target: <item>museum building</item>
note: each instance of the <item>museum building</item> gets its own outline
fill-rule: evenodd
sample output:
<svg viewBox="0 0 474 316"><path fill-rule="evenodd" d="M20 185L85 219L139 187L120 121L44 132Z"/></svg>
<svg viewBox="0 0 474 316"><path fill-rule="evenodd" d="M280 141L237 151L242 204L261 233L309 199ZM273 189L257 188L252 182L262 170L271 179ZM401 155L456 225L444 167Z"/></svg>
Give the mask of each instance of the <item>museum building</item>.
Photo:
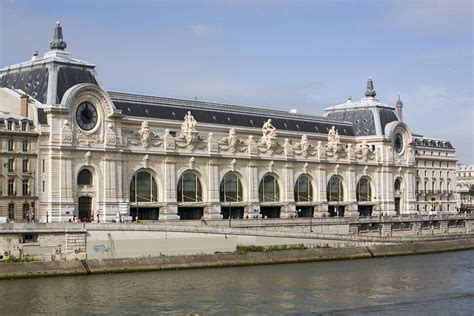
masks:
<svg viewBox="0 0 474 316"><path fill-rule="evenodd" d="M403 104L399 98L395 106L382 103L377 97L370 77L363 98L328 107L322 117L259 108L105 91L97 79L95 65L75 58L67 51L61 27L57 22L49 51L39 58L37 53L28 61L0 69L0 136L2 147L0 180L2 184L0 214L18 220L33 218L41 222L59 222L77 218L87 221L112 221L121 212L142 220L214 219L229 218L278 218L414 214L430 210L454 212L456 203L452 189L456 187L456 153L449 141L430 139L413 133L402 120ZM10 140L18 141L34 138L34 155L29 163L32 175L16 175L4 170L14 155L5 150ZM7 187L12 178L27 178L34 191L28 190L29 198L11 194ZM20 132L21 121L27 123L28 137ZM18 129L14 134L10 129L9 121L14 121ZM27 202L28 210L20 211Z"/></svg>

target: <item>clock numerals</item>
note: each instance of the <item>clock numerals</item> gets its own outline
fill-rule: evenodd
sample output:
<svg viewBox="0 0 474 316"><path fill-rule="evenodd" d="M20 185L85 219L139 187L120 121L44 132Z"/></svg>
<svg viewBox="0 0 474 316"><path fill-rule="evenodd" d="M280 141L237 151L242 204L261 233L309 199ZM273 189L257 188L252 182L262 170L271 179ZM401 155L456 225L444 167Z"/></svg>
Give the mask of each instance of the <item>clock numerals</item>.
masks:
<svg viewBox="0 0 474 316"><path fill-rule="evenodd" d="M76 114L76 119L77 123L81 129L88 131L92 130L96 125L98 121L98 114L96 109L91 103L87 102L83 102L77 107Z"/></svg>

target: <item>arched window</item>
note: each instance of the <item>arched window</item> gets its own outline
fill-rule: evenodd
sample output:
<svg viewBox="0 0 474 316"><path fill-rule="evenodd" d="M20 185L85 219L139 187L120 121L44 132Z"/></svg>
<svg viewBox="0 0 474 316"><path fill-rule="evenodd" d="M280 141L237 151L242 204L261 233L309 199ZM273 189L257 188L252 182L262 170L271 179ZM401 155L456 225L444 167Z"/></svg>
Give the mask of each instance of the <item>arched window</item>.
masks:
<svg viewBox="0 0 474 316"><path fill-rule="evenodd" d="M177 190L177 198L178 202L202 202L202 190L200 182L197 176L193 173L188 171L183 174L179 180Z"/></svg>
<svg viewBox="0 0 474 316"><path fill-rule="evenodd" d="M9 203L8 206L8 217L10 220L14 220L15 207L14 203Z"/></svg>
<svg viewBox="0 0 474 316"><path fill-rule="evenodd" d="M224 177L220 185L220 202L240 202L243 200L242 195L242 186L239 178L235 175L231 173L227 173Z"/></svg>
<svg viewBox="0 0 474 316"><path fill-rule="evenodd" d="M294 198L295 202L311 202L312 200L312 187L310 179L306 176L305 175L301 175L297 180L295 184L294 191Z"/></svg>
<svg viewBox="0 0 474 316"><path fill-rule="evenodd" d="M363 177L358 181L357 185L356 190L357 201L362 202L372 201L371 200L371 188L370 183L368 178Z"/></svg>
<svg viewBox="0 0 474 316"><path fill-rule="evenodd" d="M93 181L92 173L87 169L82 169L79 173L78 175L77 182L78 185L92 185L92 179Z"/></svg>
<svg viewBox="0 0 474 316"><path fill-rule="evenodd" d="M344 198L343 189L342 183L339 177L336 176L332 176L327 186L327 201L330 202L338 202L343 201Z"/></svg>
<svg viewBox="0 0 474 316"><path fill-rule="evenodd" d="M270 202L278 202L279 200L279 188L277 180L271 175L266 175L261 181L259 187L259 200L261 203Z"/></svg>
<svg viewBox="0 0 474 316"><path fill-rule="evenodd" d="M131 182L130 189L130 202L157 202L157 188L156 181L150 173L146 171L140 171L134 175Z"/></svg>

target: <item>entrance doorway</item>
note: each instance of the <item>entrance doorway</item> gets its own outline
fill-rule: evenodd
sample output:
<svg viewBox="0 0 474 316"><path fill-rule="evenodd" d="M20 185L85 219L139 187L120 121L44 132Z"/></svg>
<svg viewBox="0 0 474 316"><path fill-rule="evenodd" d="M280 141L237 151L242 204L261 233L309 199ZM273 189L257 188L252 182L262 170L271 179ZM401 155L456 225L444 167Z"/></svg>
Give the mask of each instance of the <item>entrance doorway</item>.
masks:
<svg viewBox="0 0 474 316"><path fill-rule="evenodd" d="M280 218L280 207L261 207L260 209L260 213L263 219L264 218Z"/></svg>
<svg viewBox="0 0 474 316"><path fill-rule="evenodd" d="M90 222L92 218L92 199L93 198L84 196L79 198L79 208L78 206L79 214L79 219L84 222Z"/></svg>
<svg viewBox="0 0 474 316"><path fill-rule="evenodd" d="M131 207L130 210L130 216L132 216L136 221L137 219L137 212L138 214L138 220L158 220L159 216L159 208L155 207L140 207L136 208Z"/></svg>
<svg viewBox="0 0 474 316"><path fill-rule="evenodd" d="M330 217L344 217L345 206L335 205L329 205L328 208L328 210Z"/></svg>
<svg viewBox="0 0 474 316"><path fill-rule="evenodd" d="M371 216L372 214L372 212L373 206L369 205L359 205L358 208L359 216L363 217L366 216Z"/></svg>
<svg viewBox="0 0 474 316"><path fill-rule="evenodd" d="M313 217L314 215L314 207L310 206L299 207L297 204L296 208L297 212L297 216L300 217Z"/></svg>
<svg viewBox="0 0 474 316"><path fill-rule="evenodd" d="M178 208L178 215L180 218L180 220L192 220L201 219L203 216L203 208L201 207L182 207Z"/></svg>
<svg viewBox="0 0 474 316"><path fill-rule="evenodd" d="M244 216L244 208L242 207L231 207L233 208L227 207L221 207L221 215L223 215L223 219L229 219L229 213L230 211L232 215L232 219L242 219Z"/></svg>

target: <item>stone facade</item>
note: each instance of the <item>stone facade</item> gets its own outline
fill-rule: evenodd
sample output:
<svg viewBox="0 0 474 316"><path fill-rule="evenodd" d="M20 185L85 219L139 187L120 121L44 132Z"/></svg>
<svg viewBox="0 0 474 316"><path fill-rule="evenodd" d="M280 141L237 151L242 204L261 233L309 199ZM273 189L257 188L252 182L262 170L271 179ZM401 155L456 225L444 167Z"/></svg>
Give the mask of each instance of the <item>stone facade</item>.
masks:
<svg viewBox="0 0 474 316"><path fill-rule="evenodd" d="M39 207L36 218L42 222L58 222L74 220L109 222L126 214L143 219L159 220L273 217L287 218L299 216L308 217L411 214L421 212L420 205L431 199L417 200L416 181L419 168L425 168L416 159L424 159L415 143L415 137L407 125L400 120L401 110L376 100L372 79L368 81L365 97L326 109L326 117L309 116L276 111L202 102L107 92L96 82L94 65L74 59L62 48L55 47L42 58L35 57L30 61L0 70L1 82L0 101L10 94L31 87L15 83L15 78L29 75L28 71L44 74L44 90L27 92L35 99L34 123L39 127L37 158L41 169L37 170ZM455 172L445 174L456 162L454 149L450 146L436 151L448 154L440 157L443 181L437 173L435 183L444 182L440 194L436 200L441 211L454 211L447 192L455 187Z"/></svg>

